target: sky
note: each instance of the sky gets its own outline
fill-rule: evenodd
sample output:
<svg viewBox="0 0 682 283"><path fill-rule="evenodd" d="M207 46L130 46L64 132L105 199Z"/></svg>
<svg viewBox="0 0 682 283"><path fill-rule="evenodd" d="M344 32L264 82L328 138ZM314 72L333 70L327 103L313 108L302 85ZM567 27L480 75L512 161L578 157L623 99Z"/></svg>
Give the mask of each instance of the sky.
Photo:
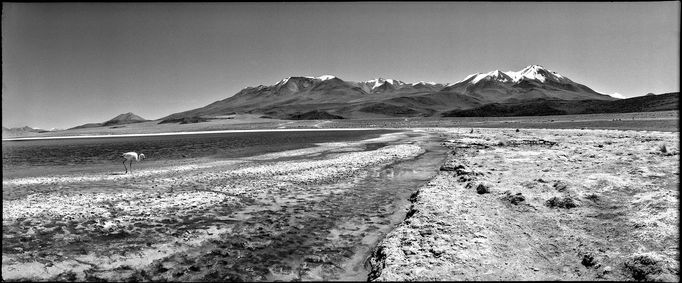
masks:
<svg viewBox="0 0 682 283"><path fill-rule="evenodd" d="M147 119L157 119L171 114L204 106L231 96L247 86L270 85L288 76L318 76L328 74L350 81L365 81L380 77L412 82L423 81L454 83L473 73L496 71L518 71L531 64L538 64L602 93L629 97L678 91L680 83L680 2L667 2L632 2L624 3L456 2L220 3L3 3L2 30L2 125L8 127L29 126L42 129L67 128L91 122L103 122L123 113L132 112Z"/></svg>

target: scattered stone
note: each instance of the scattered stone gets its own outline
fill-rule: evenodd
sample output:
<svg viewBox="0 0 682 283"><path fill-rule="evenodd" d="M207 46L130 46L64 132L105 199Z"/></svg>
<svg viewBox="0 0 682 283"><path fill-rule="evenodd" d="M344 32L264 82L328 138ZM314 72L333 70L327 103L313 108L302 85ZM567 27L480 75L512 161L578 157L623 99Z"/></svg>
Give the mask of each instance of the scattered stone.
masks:
<svg viewBox="0 0 682 283"><path fill-rule="evenodd" d="M597 263L597 261L592 254L586 254L585 256L584 254L581 262L582 264L583 265L589 268L590 267L595 266Z"/></svg>
<svg viewBox="0 0 682 283"><path fill-rule="evenodd" d="M489 188L486 184L480 182L476 188L476 192L479 194L483 194L490 193L490 189Z"/></svg>
<svg viewBox="0 0 682 283"><path fill-rule="evenodd" d="M668 152L667 148L665 144L661 144L658 149L660 152L664 154Z"/></svg>
<svg viewBox="0 0 682 283"><path fill-rule="evenodd" d="M611 266L607 266L603 268L603 272L606 273L610 273L612 271L612 267Z"/></svg>
<svg viewBox="0 0 682 283"><path fill-rule="evenodd" d="M594 194L590 194L585 197L586 199L590 200L595 203L599 201L599 199L600 199L598 195L593 193Z"/></svg>
<svg viewBox="0 0 682 283"><path fill-rule="evenodd" d="M522 202L525 201L525 197L520 193L512 194L511 192L507 191L506 190L505 195L503 198L504 199L515 205L517 205Z"/></svg>
<svg viewBox="0 0 682 283"><path fill-rule="evenodd" d="M624 268L635 280L642 281L655 281L657 276L663 271L659 262L652 258L648 256L644 255L639 255L625 262L624 263Z"/></svg>
<svg viewBox="0 0 682 283"><path fill-rule="evenodd" d="M545 205L551 208L557 207L560 208L566 208L568 209L577 207L577 205L571 197L567 196L563 198L557 197L553 197L546 201Z"/></svg>
<svg viewBox="0 0 682 283"><path fill-rule="evenodd" d="M455 171L457 168L455 166L449 165L444 165L440 167L440 171ZM461 166L460 164L459 166Z"/></svg>
<svg viewBox="0 0 682 283"><path fill-rule="evenodd" d="M556 181L553 186L557 191L562 192L566 190L568 186L568 184L566 182L562 181Z"/></svg>
<svg viewBox="0 0 682 283"><path fill-rule="evenodd" d="M465 175L461 175L463 176L459 176L457 180L459 181L457 182L468 182L472 180L473 178L471 176Z"/></svg>

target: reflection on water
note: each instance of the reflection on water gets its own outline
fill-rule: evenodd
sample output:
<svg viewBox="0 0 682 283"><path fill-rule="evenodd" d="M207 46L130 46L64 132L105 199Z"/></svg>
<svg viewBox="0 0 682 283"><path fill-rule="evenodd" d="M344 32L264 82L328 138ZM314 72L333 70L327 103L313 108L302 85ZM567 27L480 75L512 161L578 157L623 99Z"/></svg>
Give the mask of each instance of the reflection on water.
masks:
<svg viewBox="0 0 682 283"><path fill-rule="evenodd" d="M292 280L341 280L366 281L369 271L364 264L376 245L386 234L403 220L409 206L408 198L420 185L434 176L443 160L445 151L436 142L426 145L428 151L414 159L397 163L385 168L375 168L351 181L322 186L306 187L279 195L270 202L261 199L251 207L237 213L241 219L246 219L243 211L248 211L248 220L239 223L235 229L241 233L230 234L230 238L248 242L268 242L269 246L260 250L250 250L237 240L228 249L238 251L243 258L234 260L233 266L240 279L257 281ZM259 227L269 227L260 231Z"/></svg>
<svg viewBox="0 0 682 283"><path fill-rule="evenodd" d="M147 158L144 163L193 158L211 157L220 158L233 158L311 147L316 143L347 141L355 141L378 137L382 134L396 131L379 130L375 131L322 131L276 132L223 133L188 135L125 137L11 141L2 141L3 175L12 175L26 169L40 167L56 172L62 167L82 167L89 168L100 165L112 165L121 166L120 155L124 152L135 151L144 153Z"/></svg>

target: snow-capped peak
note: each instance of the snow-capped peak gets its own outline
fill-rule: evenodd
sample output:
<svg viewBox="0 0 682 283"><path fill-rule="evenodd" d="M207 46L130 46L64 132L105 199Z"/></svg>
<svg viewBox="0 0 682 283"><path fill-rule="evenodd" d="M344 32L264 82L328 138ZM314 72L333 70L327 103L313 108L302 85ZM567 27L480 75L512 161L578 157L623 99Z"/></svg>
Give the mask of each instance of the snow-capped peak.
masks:
<svg viewBox="0 0 682 283"><path fill-rule="evenodd" d="M287 78L281 80L275 85L282 85L287 83L291 77L287 77Z"/></svg>
<svg viewBox="0 0 682 283"><path fill-rule="evenodd" d="M410 84L413 85L413 86L422 84L423 85L436 85L437 83L430 81L426 82L424 81L420 81L418 82Z"/></svg>
<svg viewBox="0 0 682 283"><path fill-rule="evenodd" d="M514 82L518 82L524 79L537 80L542 82L546 82L548 80L557 82L566 83L571 82L568 78L564 77L557 73L549 70L539 65L530 65L519 71L516 72L510 71L506 73L512 78Z"/></svg>
<svg viewBox="0 0 682 283"><path fill-rule="evenodd" d="M498 70L496 70L491 72L483 74L479 73L475 74L471 82L476 83L480 81L485 79L490 80L494 80L504 82L508 82L512 80L510 76L505 73ZM472 77L468 76L466 80Z"/></svg>
<svg viewBox="0 0 682 283"><path fill-rule="evenodd" d="M311 79L316 80L324 81L336 78L338 77L331 75L323 75L318 77L304 76L303 78ZM292 77L288 77L286 78L281 80L275 85L282 85L287 83Z"/></svg>
<svg viewBox="0 0 682 283"><path fill-rule="evenodd" d="M405 84L401 81L391 79L378 78L371 80L365 82L370 84L373 86L370 88L374 89L382 85L387 82L388 83L395 86Z"/></svg>
<svg viewBox="0 0 682 283"><path fill-rule="evenodd" d="M308 78L320 80L324 81L336 78L335 76L331 75L321 75L323 76L315 77L306 77Z"/></svg>
<svg viewBox="0 0 682 283"><path fill-rule="evenodd" d="M534 80L542 82L551 81L563 83L568 83L572 82L571 80L545 68L539 65L530 65L519 71L514 71L502 72L498 70L486 73L478 73L467 76L465 79L458 82L470 81L475 84L482 80L492 80L502 82L512 82L517 83L523 80Z"/></svg>

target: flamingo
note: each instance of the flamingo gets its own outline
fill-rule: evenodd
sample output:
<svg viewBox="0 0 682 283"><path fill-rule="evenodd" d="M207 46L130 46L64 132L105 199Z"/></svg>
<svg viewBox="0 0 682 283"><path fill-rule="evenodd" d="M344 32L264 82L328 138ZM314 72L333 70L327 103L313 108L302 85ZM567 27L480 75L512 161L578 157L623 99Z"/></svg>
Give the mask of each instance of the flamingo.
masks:
<svg viewBox="0 0 682 283"><path fill-rule="evenodd" d="M134 160L139 162L141 160L145 159L145 155L141 153L139 155L135 152L128 152L121 155L122 158L124 158L123 163L123 164L126 169L126 174L128 173L128 169L125 164L128 160L130 164L130 171L132 174L132 161Z"/></svg>

